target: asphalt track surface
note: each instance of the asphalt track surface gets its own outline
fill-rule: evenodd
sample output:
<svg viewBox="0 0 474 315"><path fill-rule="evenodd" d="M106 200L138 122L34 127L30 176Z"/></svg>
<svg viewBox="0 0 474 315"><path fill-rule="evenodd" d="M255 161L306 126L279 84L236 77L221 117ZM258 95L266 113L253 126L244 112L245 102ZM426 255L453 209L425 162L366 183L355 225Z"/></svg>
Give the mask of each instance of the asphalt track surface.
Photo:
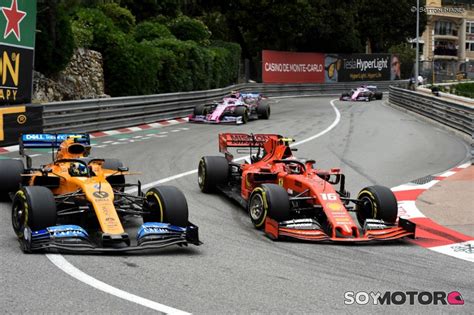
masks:
<svg viewBox="0 0 474 315"><path fill-rule="evenodd" d="M403 242L379 245L328 245L294 242L273 242L254 229L246 212L223 196L201 194L197 184L197 175L193 174L168 182L184 190L189 205L191 221L199 226L203 246L182 248L175 247L144 255L63 255L69 262L83 272L114 287L177 309L198 314L255 313L299 314L304 313L359 313L387 311L391 313L474 313L473 264ZM354 196L366 185L380 184L392 187L426 175L441 172L467 160L468 150L466 143L452 135L414 117L387 106L383 102L357 103L335 101L335 105L341 113L340 123L325 135L300 145L296 154L301 157L314 158L320 168L340 167L346 173L348 187ZM130 177L131 182L137 179L147 183L195 169L201 156L218 154L217 133L222 132L278 133L301 140L325 130L335 120L336 114L328 98L287 98L273 101L270 121L257 121L241 126L183 124L152 131L161 136L131 143L126 139L151 132L144 132L100 138L96 140L99 144L124 141L124 145L111 145L93 150L93 156L119 158L132 170L144 172L139 176ZM93 288L61 271L43 254L22 254L11 227L10 204L3 201L0 205L1 281L0 307L1 313L155 313L152 309L119 298ZM388 291L460 291L465 301L465 306L404 305L398 306L362 305L344 305L345 291L383 292ZM48 162L50 156L44 153L34 159L36 165ZM138 219L129 223L136 227L141 223ZM4 156L18 156L13 153Z"/></svg>

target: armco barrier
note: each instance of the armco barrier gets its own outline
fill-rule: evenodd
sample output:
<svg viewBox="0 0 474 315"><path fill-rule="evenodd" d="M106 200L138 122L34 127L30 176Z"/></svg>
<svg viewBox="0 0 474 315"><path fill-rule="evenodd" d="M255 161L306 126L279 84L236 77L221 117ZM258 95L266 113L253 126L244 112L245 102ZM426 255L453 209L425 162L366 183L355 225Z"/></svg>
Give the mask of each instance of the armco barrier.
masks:
<svg viewBox="0 0 474 315"><path fill-rule="evenodd" d="M389 102L392 104L417 113L420 114L472 137L473 131L474 106L465 105L442 97L438 97L396 87L391 86L389 89Z"/></svg>
<svg viewBox="0 0 474 315"><path fill-rule="evenodd" d="M390 84L406 84L405 81L383 81L378 82L362 82L315 84L266 84L254 83L240 84L213 90L186 92L141 96L107 98L99 99L48 103L44 104L43 119L43 128L45 132L88 132L120 128L142 124L189 115L196 105L209 103L217 100L234 90L245 91L255 91L260 92L267 96L279 96L314 95L333 94L337 95L352 88L365 84L376 85L381 91L387 91Z"/></svg>

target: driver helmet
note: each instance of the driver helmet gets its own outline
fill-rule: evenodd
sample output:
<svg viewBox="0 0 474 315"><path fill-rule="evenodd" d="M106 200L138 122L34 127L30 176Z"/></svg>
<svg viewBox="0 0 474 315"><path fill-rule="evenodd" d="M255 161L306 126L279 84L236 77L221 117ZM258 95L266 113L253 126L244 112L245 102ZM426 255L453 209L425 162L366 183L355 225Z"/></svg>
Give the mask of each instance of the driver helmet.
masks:
<svg viewBox="0 0 474 315"><path fill-rule="evenodd" d="M84 164L77 162L72 162L69 168L69 174L72 176L86 176L88 172L87 168Z"/></svg>

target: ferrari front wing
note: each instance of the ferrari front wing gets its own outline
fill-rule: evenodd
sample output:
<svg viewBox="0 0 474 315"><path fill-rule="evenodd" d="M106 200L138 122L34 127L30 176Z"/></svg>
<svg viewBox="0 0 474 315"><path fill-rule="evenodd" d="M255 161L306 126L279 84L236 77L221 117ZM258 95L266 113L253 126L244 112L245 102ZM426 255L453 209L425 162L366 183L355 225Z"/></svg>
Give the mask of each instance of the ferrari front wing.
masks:
<svg viewBox="0 0 474 315"><path fill-rule="evenodd" d="M318 242L337 242L354 243L369 242L390 241L406 237L415 238L416 224L406 219L399 218L398 225L389 224L381 220L367 220L363 230L363 235L356 237L335 237L328 235L318 222L312 219L298 219L280 222L267 217L264 229L265 233L273 240L284 239L295 239Z"/></svg>

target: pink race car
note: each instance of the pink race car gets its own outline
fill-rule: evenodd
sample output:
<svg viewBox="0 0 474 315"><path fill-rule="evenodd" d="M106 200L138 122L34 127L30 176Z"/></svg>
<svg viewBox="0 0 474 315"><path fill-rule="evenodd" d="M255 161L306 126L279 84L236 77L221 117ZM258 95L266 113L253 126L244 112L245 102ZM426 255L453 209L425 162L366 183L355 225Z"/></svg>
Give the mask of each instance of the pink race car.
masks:
<svg viewBox="0 0 474 315"><path fill-rule="evenodd" d="M251 119L268 119L270 115L270 107L268 103L261 101L264 99L260 93L247 93L233 92L230 96L224 97L222 101L211 104L204 104L198 105L194 108L194 112L189 117L189 121L193 122L214 123L226 123L245 124Z"/></svg>
<svg viewBox="0 0 474 315"><path fill-rule="evenodd" d="M353 89L348 93L347 92L343 93L342 94L340 98L341 101L364 101L368 102L374 100L381 100L383 96L382 92L377 91L377 87L375 86L367 86L363 85L363 86Z"/></svg>

